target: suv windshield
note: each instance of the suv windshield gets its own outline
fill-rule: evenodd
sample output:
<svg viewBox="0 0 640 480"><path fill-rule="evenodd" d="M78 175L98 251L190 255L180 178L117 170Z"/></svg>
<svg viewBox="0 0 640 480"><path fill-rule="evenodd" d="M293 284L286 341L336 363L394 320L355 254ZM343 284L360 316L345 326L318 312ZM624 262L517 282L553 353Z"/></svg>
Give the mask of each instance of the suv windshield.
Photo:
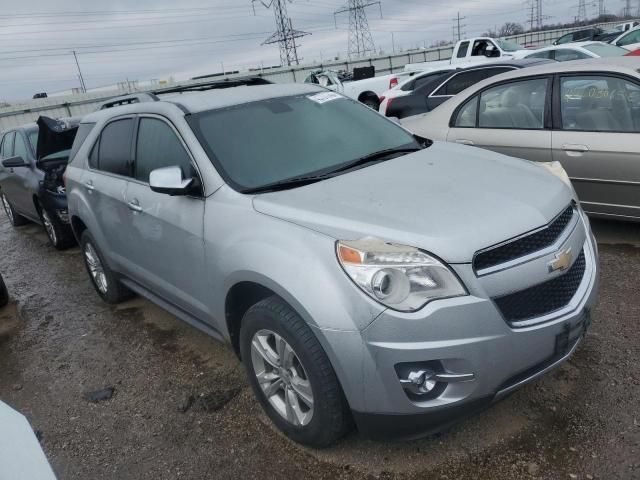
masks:
<svg viewBox="0 0 640 480"><path fill-rule="evenodd" d="M498 39L496 41L502 50L508 52L512 52L520 50L523 50L523 47L517 43L510 41L502 40Z"/></svg>
<svg viewBox="0 0 640 480"><path fill-rule="evenodd" d="M264 100L195 114L189 117L189 123L220 173L234 189L244 192L254 191L267 186L298 180L321 179L317 177L344 170L359 160L367 162L385 159L379 153L393 154L402 149L416 150L421 147L413 136L368 107L332 92L322 92Z"/></svg>

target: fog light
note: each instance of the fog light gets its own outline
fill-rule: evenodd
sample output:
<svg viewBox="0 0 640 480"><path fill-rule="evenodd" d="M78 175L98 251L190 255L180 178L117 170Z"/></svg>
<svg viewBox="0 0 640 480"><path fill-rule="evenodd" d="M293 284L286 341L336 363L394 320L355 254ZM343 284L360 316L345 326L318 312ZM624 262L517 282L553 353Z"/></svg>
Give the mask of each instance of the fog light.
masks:
<svg viewBox="0 0 640 480"><path fill-rule="evenodd" d="M62 210L57 210L57 214L60 220L64 223L68 224L69 222L69 217L68 210L64 209L65 210L61 209Z"/></svg>
<svg viewBox="0 0 640 480"><path fill-rule="evenodd" d="M472 373L463 374L451 373L441 373L425 369L413 370L409 371L405 378L400 378L399 380L404 389L411 394L419 397L434 392L437 386L445 387L449 383L454 383L471 381L475 379L475 375Z"/></svg>

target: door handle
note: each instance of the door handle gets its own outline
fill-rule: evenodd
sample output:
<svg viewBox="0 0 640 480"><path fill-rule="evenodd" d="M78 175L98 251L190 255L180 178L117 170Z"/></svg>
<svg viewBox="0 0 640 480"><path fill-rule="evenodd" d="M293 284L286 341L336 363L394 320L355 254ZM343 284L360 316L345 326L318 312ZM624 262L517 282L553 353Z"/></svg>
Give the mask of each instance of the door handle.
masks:
<svg viewBox="0 0 640 480"><path fill-rule="evenodd" d="M585 145L577 144L563 144L561 148L565 151L570 152L584 153L589 151L589 147Z"/></svg>
<svg viewBox="0 0 640 480"><path fill-rule="evenodd" d="M142 212L143 209L142 208L139 203L137 199L135 199L130 202L128 202L128 208L133 211L136 212Z"/></svg>
<svg viewBox="0 0 640 480"><path fill-rule="evenodd" d="M95 189L95 187L92 180L90 180L85 183L86 190L87 189L90 193L91 192Z"/></svg>
<svg viewBox="0 0 640 480"><path fill-rule="evenodd" d="M474 144L475 143L471 140L463 139L458 139L457 138L456 143L464 145L468 145L473 146Z"/></svg>

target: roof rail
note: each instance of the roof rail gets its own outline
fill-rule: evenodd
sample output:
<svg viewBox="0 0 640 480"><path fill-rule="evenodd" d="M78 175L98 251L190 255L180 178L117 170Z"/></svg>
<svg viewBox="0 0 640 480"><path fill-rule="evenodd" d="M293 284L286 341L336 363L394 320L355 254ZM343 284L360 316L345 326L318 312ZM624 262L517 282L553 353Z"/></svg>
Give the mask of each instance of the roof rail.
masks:
<svg viewBox="0 0 640 480"><path fill-rule="evenodd" d="M225 79L164 88L150 91L133 94L128 94L116 97L106 101L100 105L99 110L137 103L159 101L158 95L174 93L193 92L235 87L240 86L251 86L271 84L274 83L261 77L255 76L253 77L246 77L234 79Z"/></svg>
<svg viewBox="0 0 640 480"><path fill-rule="evenodd" d="M200 83L171 87L155 90L151 93L158 95L163 94L204 91L214 89L230 88L240 86L252 86L272 84L272 82L262 77L255 76L253 77L246 77L234 79L226 79Z"/></svg>

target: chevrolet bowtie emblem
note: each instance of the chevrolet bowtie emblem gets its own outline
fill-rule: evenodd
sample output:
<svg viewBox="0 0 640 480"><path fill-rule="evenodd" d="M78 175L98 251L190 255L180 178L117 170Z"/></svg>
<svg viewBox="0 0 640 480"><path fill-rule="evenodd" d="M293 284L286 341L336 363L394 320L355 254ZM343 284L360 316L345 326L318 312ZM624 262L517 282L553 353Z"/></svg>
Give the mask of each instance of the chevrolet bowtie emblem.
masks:
<svg viewBox="0 0 640 480"><path fill-rule="evenodd" d="M548 264L548 268L550 273L557 271L562 271L568 269L571 265L573 257L571 250L571 247L565 250L557 253L556 252L555 259Z"/></svg>

